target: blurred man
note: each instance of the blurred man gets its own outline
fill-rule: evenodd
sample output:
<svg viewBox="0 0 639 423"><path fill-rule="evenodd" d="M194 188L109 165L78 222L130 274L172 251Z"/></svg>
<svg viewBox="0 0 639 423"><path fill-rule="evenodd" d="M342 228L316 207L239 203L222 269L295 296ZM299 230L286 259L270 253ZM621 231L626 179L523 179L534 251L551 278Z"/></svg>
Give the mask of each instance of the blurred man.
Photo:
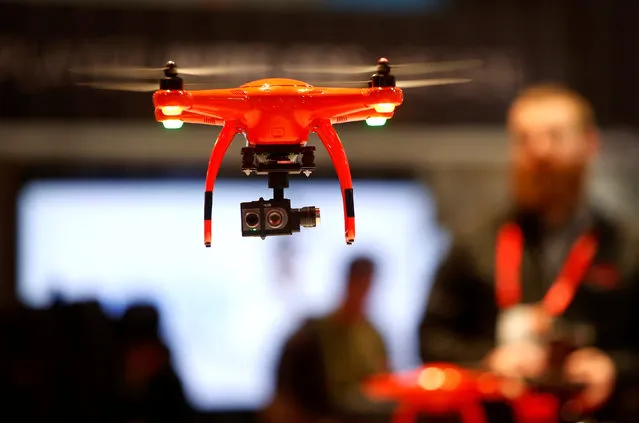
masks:
<svg viewBox="0 0 639 423"><path fill-rule="evenodd" d="M119 327L120 349L120 363L118 399L116 406L117 420L124 422L149 423L180 422L189 421L192 413L184 395L181 382L171 364L170 352L159 337L159 314L153 306L137 305L129 308L123 317Z"/></svg>
<svg viewBox="0 0 639 423"><path fill-rule="evenodd" d="M301 422L333 421L342 417L368 413L377 408L360 394L360 384L369 376L387 371L387 359L386 350L382 337L365 316L366 303L375 274L375 264L368 258L362 257L354 260L349 265L343 300L335 311L324 317L309 320L285 343L277 372L277 384L275 398L265 414L267 421L292 423Z"/></svg>
<svg viewBox="0 0 639 423"><path fill-rule="evenodd" d="M634 237L622 225L593 208L586 197L587 172L597 153L599 141L592 108L582 96L560 85L542 85L528 88L516 98L508 113L508 122L513 208L469 237L457 237L450 253L439 269L420 328L421 354L424 361L449 361L472 365L481 363L493 370L509 376L537 379L552 371L548 340L562 327L578 348L564 359L558 371L565 381L584 383L587 388L580 399L582 405L597 409L614 404L627 392L626 387L636 386L639 366L637 351L638 322L637 301L637 249Z"/></svg>

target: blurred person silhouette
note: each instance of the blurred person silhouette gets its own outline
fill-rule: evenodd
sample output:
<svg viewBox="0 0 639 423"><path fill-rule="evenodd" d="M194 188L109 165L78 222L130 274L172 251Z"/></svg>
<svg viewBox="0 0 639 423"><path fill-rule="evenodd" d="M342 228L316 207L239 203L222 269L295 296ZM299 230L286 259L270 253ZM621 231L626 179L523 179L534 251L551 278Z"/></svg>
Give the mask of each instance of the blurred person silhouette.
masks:
<svg viewBox="0 0 639 423"><path fill-rule="evenodd" d="M121 320L118 328L119 348L119 384L117 406L117 421L128 422L184 422L190 418L190 408L185 399L181 382L171 364L170 351L158 335L159 318L157 310L151 305L138 304L128 308Z"/></svg>
<svg viewBox="0 0 639 423"><path fill-rule="evenodd" d="M562 381L585 384L586 389L579 398L580 404L598 410L599 419L613 418L617 421L639 421L637 415L630 417L630 403L637 404L639 317L637 236L631 225L594 206L587 195L587 173L597 155L599 138L592 106L579 93L559 84L540 84L524 90L513 102L508 112L507 127L510 137L510 178L512 190L512 207L471 234L455 236L452 248L438 270L420 328L421 357L424 362L445 361L469 365L480 364L504 375L531 379L548 378L553 371ZM551 345L559 337L572 346L554 368Z"/></svg>
<svg viewBox="0 0 639 423"><path fill-rule="evenodd" d="M343 299L337 308L326 316L309 319L288 339L283 348L277 368L275 397L263 414L264 420L271 423L324 422L340 421L345 418L374 417L383 406L367 401L360 391L360 384L369 376L388 371L388 358L384 340L365 314L368 295L375 278L375 263L369 257L357 257L350 262L346 276Z"/></svg>
<svg viewBox="0 0 639 423"><path fill-rule="evenodd" d="M97 301L87 301L72 303L67 303L58 295L49 311L49 319L54 325L55 341L49 346L47 354L53 356L56 362L55 389L57 416L60 420L81 419L97 422L110 421L110 413L112 408L114 384L114 372L115 368L113 323L103 312Z"/></svg>
<svg viewBox="0 0 639 423"><path fill-rule="evenodd" d="M57 396L54 376L55 366L55 356L49 352L55 345L55 327L46 311L26 309L20 306L16 308L6 308L0 311L0 387L2 394L2 412L8 419L11 415L20 416L20 421L43 421L52 420L58 417Z"/></svg>

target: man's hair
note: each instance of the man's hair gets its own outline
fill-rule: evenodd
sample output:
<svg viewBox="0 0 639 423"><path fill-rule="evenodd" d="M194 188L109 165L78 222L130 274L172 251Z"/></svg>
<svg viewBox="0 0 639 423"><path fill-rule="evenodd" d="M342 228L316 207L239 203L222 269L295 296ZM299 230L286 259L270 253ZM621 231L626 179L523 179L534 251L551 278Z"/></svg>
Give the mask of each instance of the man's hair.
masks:
<svg viewBox="0 0 639 423"><path fill-rule="evenodd" d="M359 256L352 259L348 267L348 273L349 279L354 277L369 276L373 274L376 268L375 261L374 263L373 259L367 256Z"/></svg>
<svg viewBox="0 0 639 423"><path fill-rule="evenodd" d="M541 100L551 98L563 98L571 102L575 107L579 116L579 122L584 129L596 126L596 119L593 106L583 95L565 85L559 83L549 82L532 85L519 92L511 105L510 112L515 104L527 101Z"/></svg>

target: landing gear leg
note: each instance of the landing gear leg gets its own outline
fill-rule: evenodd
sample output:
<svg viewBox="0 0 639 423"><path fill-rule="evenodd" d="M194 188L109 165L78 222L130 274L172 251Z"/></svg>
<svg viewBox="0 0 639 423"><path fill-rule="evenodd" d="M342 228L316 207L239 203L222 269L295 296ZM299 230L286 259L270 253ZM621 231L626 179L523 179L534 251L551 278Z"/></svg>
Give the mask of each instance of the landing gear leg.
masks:
<svg viewBox="0 0 639 423"><path fill-rule="evenodd" d="M204 214L204 240L206 248L211 246L212 232L212 223L213 191L217 175L225 154L234 138L236 131L234 127L227 123L223 127L214 145L211 153L206 176L205 185Z"/></svg>
<svg viewBox="0 0 639 423"><path fill-rule="evenodd" d="M329 121L322 121L317 128L316 133L325 147L332 161L338 177L342 193L343 200L345 227L345 239L347 244L350 245L355 241L355 217L352 178L348 161L345 151L337 133Z"/></svg>

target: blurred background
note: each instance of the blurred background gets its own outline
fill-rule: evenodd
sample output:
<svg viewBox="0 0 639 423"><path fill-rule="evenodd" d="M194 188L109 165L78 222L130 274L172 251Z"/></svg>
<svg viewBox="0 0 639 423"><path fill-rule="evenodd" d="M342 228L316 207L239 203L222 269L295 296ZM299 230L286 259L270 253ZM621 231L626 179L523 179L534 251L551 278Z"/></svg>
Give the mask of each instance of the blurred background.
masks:
<svg viewBox="0 0 639 423"><path fill-rule="evenodd" d="M251 421L273 394L275 363L283 342L307 315L325 313L337 305L348 259L360 253L374 257L380 269L368 312L386 341L394 370L409 369L419 364L415 335L434 271L449 247L450 232L469 230L499 208L507 198L505 112L516 92L532 82L561 81L578 90L593 102L601 125L604 150L594 172L592 189L599 202L620 215L631 216L639 211L638 159L639 61L637 55L639 3L630 1L582 1L442 0L27 0L0 1L0 292L5 357L15 357L9 371L23 374L26 386L41 389L30 403L13 402L14 407L30 407L39 417L108 409L114 350L155 337L170 351L172 373L165 379L182 387L184 402L203 421ZM111 65L162 66L168 59L188 67L216 64L251 64L316 66L346 64L371 65L382 55L396 62L481 59L486 65L459 74L474 79L472 83L410 90L393 120L378 128L355 122L338 127L353 172L358 238L352 248L344 246L340 188L331 163L316 137L318 171L308 180L293 179L287 194L295 206L315 205L322 209L322 224L288 238L244 239L239 235L239 203L269 194L265 178L245 178L240 171L240 140L236 140L226 156L215 195L213 247L205 250L201 241L201 205L207 161L219 128L188 126L172 131L155 122L150 94L102 91L77 86L69 68ZM215 82L235 86L248 81L241 75L218 77ZM152 354L131 358L152 367ZM303 79L329 81L332 76L316 74Z"/></svg>

